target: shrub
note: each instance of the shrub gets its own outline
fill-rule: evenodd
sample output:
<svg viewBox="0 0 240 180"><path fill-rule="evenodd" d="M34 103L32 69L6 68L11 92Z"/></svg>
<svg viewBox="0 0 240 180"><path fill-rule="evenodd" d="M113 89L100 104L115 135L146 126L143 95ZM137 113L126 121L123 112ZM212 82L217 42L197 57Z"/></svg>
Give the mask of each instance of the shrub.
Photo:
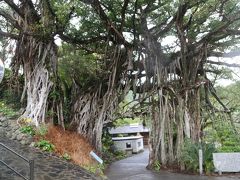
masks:
<svg viewBox="0 0 240 180"><path fill-rule="evenodd" d="M25 117L27 118L20 118L22 119L18 120L18 123L22 126L29 126L31 124L32 120L33 119L29 118Z"/></svg>
<svg viewBox="0 0 240 180"><path fill-rule="evenodd" d="M45 151L52 152L54 149L55 148L54 145L49 142L50 141L45 140L41 140L36 143L36 147L38 147L43 150Z"/></svg>
<svg viewBox="0 0 240 180"><path fill-rule="evenodd" d="M105 130L102 137L103 151L103 158L105 163L108 164L116 160L120 160L121 159L126 158L126 153L123 151L117 151L114 146L114 143L113 143L111 135L106 131Z"/></svg>
<svg viewBox="0 0 240 180"><path fill-rule="evenodd" d="M42 136L46 135L46 134L48 131L48 129L46 125L40 125L40 126L38 129L37 127L36 134Z"/></svg>
<svg viewBox="0 0 240 180"><path fill-rule="evenodd" d="M3 101L0 101L0 113L3 113L6 117L11 118L13 118L17 116L17 112Z"/></svg>
<svg viewBox="0 0 240 180"><path fill-rule="evenodd" d="M157 171L160 171L161 165L159 161L155 161L153 164L153 169Z"/></svg>
<svg viewBox="0 0 240 180"><path fill-rule="evenodd" d="M66 160L71 160L71 156L67 153L65 152L61 157Z"/></svg>
<svg viewBox="0 0 240 180"><path fill-rule="evenodd" d="M104 173L103 172L105 168L105 165L103 164L96 164L98 165L93 165L85 166L84 168L90 172L98 176L103 177L104 177Z"/></svg>
<svg viewBox="0 0 240 180"><path fill-rule="evenodd" d="M216 152L216 150L213 143L205 143L199 144L201 143L195 143L188 139L186 139L184 143L184 146L182 150L181 159L184 163L187 169L187 170L191 171L196 172L199 170L199 149L203 148L202 149L203 153L203 168L206 173L212 172L214 169L212 153Z"/></svg>
<svg viewBox="0 0 240 180"><path fill-rule="evenodd" d="M35 130L33 126L27 125L29 126L24 126L19 130L23 133L28 134L32 136L36 135L35 134Z"/></svg>

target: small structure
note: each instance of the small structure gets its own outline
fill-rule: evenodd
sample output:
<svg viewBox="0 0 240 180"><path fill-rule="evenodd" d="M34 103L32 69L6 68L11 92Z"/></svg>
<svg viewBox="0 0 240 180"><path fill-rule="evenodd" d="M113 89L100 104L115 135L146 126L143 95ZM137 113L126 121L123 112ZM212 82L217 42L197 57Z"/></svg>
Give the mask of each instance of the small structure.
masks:
<svg viewBox="0 0 240 180"><path fill-rule="evenodd" d="M143 137L141 136L131 136L129 137L118 137L112 138L112 139L114 143L114 145L117 150L124 151L132 153L139 153L139 152L144 150L143 141Z"/></svg>
<svg viewBox="0 0 240 180"><path fill-rule="evenodd" d="M133 153L137 153L144 150L144 145L148 145L149 134L149 130L148 128L138 124L133 124L129 125L113 128L110 129L109 132L112 136L112 139L114 143L114 145L117 150L129 152Z"/></svg>

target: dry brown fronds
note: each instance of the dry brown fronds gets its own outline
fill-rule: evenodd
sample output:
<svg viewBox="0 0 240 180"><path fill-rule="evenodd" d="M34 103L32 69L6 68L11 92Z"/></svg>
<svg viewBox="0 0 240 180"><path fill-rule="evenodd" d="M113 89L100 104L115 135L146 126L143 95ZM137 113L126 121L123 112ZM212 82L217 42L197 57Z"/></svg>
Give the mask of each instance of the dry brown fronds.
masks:
<svg viewBox="0 0 240 180"><path fill-rule="evenodd" d="M50 126L49 125L47 134L45 135L45 139L50 141L55 147L55 152L61 156L65 153L66 153L70 156L72 161L77 164L81 166L87 166L95 164L95 163L92 159L89 154L92 149L93 151L93 148L85 138L75 132L65 131L60 127L56 126Z"/></svg>

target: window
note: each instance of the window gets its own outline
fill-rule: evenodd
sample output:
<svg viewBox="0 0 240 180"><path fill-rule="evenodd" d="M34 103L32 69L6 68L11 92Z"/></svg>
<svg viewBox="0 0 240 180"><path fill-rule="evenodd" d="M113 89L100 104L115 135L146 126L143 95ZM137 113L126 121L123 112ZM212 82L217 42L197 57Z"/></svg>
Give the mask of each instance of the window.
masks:
<svg viewBox="0 0 240 180"><path fill-rule="evenodd" d="M141 147L141 142L138 142L138 147Z"/></svg>
<svg viewBox="0 0 240 180"><path fill-rule="evenodd" d="M131 148L131 143L126 143L126 148Z"/></svg>

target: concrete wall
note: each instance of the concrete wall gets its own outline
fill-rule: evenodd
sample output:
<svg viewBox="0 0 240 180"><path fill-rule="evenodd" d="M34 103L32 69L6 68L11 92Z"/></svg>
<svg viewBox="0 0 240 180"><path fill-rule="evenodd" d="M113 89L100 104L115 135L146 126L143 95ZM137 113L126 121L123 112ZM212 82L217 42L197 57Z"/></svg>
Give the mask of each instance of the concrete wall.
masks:
<svg viewBox="0 0 240 180"><path fill-rule="evenodd" d="M143 137L137 137L139 138L130 139L126 139L120 138L122 139L118 138L120 139L116 138L113 138L114 143L114 147L115 146L117 150L124 151L132 151L132 153L137 153L142 150L144 149L143 142ZM125 138L129 138L131 137L127 137Z"/></svg>

